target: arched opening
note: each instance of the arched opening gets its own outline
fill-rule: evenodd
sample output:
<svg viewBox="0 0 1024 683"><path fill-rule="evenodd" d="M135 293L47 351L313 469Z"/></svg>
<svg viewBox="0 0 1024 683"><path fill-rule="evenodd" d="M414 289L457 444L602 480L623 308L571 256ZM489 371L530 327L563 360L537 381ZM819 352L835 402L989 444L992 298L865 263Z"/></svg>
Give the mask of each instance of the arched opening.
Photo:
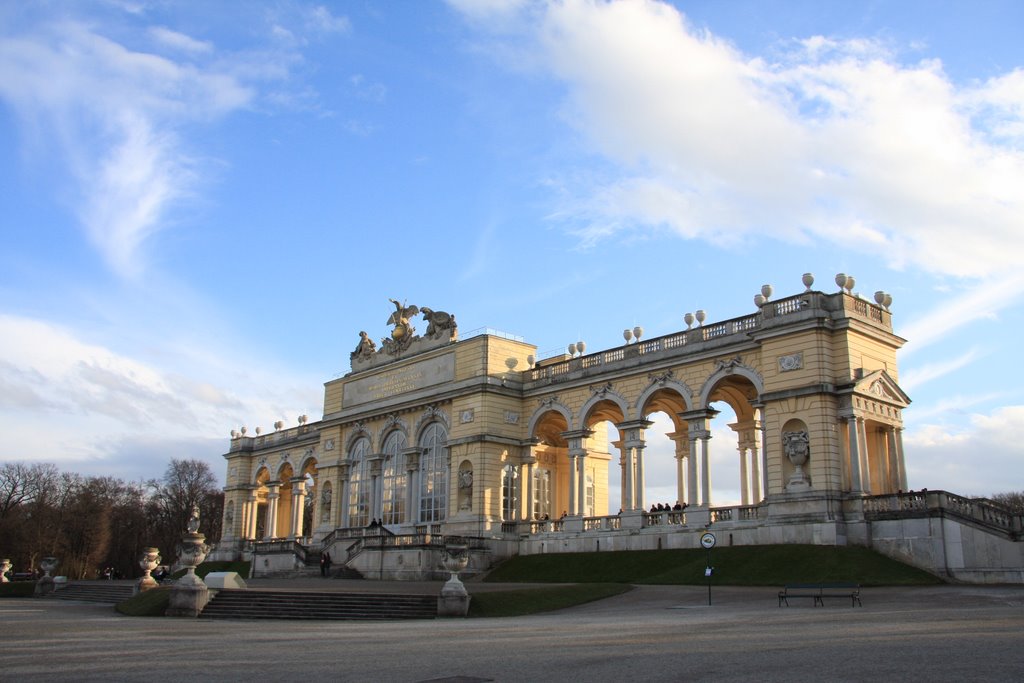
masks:
<svg viewBox="0 0 1024 683"><path fill-rule="evenodd" d="M403 451L406 447L407 441L405 434L401 431L396 429L389 434L385 440L383 450L384 458L381 471L382 479L382 497L381 522L394 531L405 519L405 507L408 478L405 465L405 456Z"/></svg>
<svg viewBox="0 0 1024 683"><path fill-rule="evenodd" d="M560 478L564 476L567 483L567 473L568 444L563 434L568 431L569 425L565 415L557 410L546 410L537 420L530 436L536 441L531 450L532 460L527 466L525 476L526 493L522 502L526 510L526 520L541 520L550 519L558 514L555 510L568 509L567 495L562 495L557 485Z"/></svg>
<svg viewBox="0 0 1024 683"><path fill-rule="evenodd" d="M249 538L260 539L267 537L266 521L269 489L267 485L270 479L269 470L265 467L259 467L254 482L255 488L252 494L254 498L253 507L254 516L250 528L246 534Z"/></svg>
<svg viewBox="0 0 1024 683"><path fill-rule="evenodd" d="M764 497L765 463L762 451L760 412L756 407L758 400L758 390L752 381L743 374L724 374L707 393L708 425L712 439L709 445L709 471L706 476L710 483L707 492L709 507L759 504Z"/></svg>
<svg viewBox="0 0 1024 683"><path fill-rule="evenodd" d="M368 525L370 521L370 509L372 498L369 457L370 447L369 439L362 437L356 440L351 446L348 454L349 470L349 495L348 526L353 527L363 527Z"/></svg>
<svg viewBox="0 0 1024 683"><path fill-rule="evenodd" d="M276 508L276 518L273 522L272 538L284 538L290 536L292 529L293 499L292 480L294 476L294 469L290 463L284 462L279 469L277 477L278 487L277 485L278 500Z"/></svg>
<svg viewBox="0 0 1024 683"><path fill-rule="evenodd" d="M419 521L424 524L445 521L448 505L448 493L449 473L448 458L445 450L447 442L447 433L444 425L439 422L432 422L424 428L420 435L419 444L421 448L420 463Z"/></svg>
<svg viewBox="0 0 1024 683"><path fill-rule="evenodd" d="M625 459L622 447L623 436L617 427L625 421L625 403L610 399L595 401L588 409L582 423L591 434L583 439L584 456L582 469L578 468L573 479L577 490L570 492L579 497L578 508L583 516L600 516L616 514L622 508ZM572 481L566 483L571 486Z"/></svg>
<svg viewBox="0 0 1024 683"><path fill-rule="evenodd" d="M643 432L645 479L644 500L646 509L652 509L658 506L672 508L694 503L693 488L689 471L695 466L695 458L690 455L689 423L680 416L689 409L686 399L677 387L663 387L654 391L647 396L641 410L642 417L651 423Z"/></svg>

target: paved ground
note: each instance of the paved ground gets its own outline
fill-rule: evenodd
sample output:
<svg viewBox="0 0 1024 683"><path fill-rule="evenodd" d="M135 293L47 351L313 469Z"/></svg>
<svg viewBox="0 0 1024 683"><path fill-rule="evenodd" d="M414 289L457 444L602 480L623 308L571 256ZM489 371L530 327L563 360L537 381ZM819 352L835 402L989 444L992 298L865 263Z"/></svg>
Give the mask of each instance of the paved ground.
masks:
<svg viewBox="0 0 1024 683"><path fill-rule="evenodd" d="M559 612L522 618L386 622L288 622L119 617L109 606L57 600L5 599L0 602L0 681L66 680L365 681L629 681L842 681L846 680L1007 681L1024 680L1024 587L944 587L864 589L862 609L836 599L821 609L806 604L779 609L772 588L714 588L710 607L706 588L645 585L619 597ZM309 580L306 584L366 589L438 590L440 584L390 584ZM495 584L469 583L470 591L497 589ZM279 582L252 582L269 587Z"/></svg>

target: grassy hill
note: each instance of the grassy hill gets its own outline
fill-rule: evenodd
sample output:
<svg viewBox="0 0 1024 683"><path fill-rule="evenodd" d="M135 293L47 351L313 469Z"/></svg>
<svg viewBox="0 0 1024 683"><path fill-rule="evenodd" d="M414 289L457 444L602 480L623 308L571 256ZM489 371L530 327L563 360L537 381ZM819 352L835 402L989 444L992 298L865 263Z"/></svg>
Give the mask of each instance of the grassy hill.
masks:
<svg viewBox="0 0 1024 683"><path fill-rule="evenodd" d="M863 547L849 546L773 545L718 547L712 549L710 556L714 572L712 582L716 585L756 586L763 585L779 586L789 583L852 581L867 586L894 585L925 585L943 583L940 579L924 571L896 561ZM694 585L707 583L705 568L708 555L704 549L668 550L549 554L514 557L492 570L483 580L495 582L613 583Z"/></svg>

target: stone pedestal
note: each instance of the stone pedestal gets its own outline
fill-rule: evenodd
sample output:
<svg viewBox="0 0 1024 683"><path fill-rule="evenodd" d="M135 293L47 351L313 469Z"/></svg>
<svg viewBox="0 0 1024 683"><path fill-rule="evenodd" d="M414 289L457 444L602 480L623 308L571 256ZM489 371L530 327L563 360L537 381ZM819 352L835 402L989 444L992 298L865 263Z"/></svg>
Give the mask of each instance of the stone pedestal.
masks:
<svg viewBox="0 0 1024 683"><path fill-rule="evenodd" d="M165 616L197 617L209 600L209 589L201 579L193 574L187 574L171 587L168 607L165 612Z"/></svg>
<svg viewBox="0 0 1024 683"><path fill-rule="evenodd" d="M438 599L438 616L445 617L467 617L471 597L467 593L464 586L459 582L461 593L456 589L449 589L449 583L446 583Z"/></svg>
<svg viewBox="0 0 1024 683"><path fill-rule="evenodd" d="M56 587L54 579L51 575L58 565L58 561L56 557L49 556L43 558L40 562L40 566L44 572L44 576L37 581L34 592L35 597L43 597L54 591Z"/></svg>
<svg viewBox="0 0 1024 683"><path fill-rule="evenodd" d="M620 523L620 529L640 529L643 525L643 510L628 510L619 513Z"/></svg>
<svg viewBox="0 0 1024 683"><path fill-rule="evenodd" d="M194 507L187 531L183 536L180 546L179 563L187 569L187 573L178 580L171 588L168 607L164 615L174 616L197 617L209 600L209 589L202 579L195 575L195 569L205 558L210 549L203 534L198 533L199 520L198 509Z"/></svg>
<svg viewBox="0 0 1024 683"><path fill-rule="evenodd" d="M445 584L438 599L438 616L458 616L465 617L468 613L470 597L463 584L458 577L458 573L467 566L469 558L469 548L464 545L446 546L444 562L445 568L452 574Z"/></svg>

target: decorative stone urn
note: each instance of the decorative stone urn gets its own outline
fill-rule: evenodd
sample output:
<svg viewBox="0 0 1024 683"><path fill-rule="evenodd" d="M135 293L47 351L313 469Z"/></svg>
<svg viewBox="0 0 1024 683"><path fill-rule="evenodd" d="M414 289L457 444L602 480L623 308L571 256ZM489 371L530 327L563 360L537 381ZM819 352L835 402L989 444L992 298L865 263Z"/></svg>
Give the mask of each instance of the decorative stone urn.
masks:
<svg viewBox="0 0 1024 683"><path fill-rule="evenodd" d="M787 484L787 491L806 489L811 487L803 468L809 458L809 436L806 431L783 432L783 442L786 455L795 469Z"/></svg>
<svg viewBox="0 0 1024 683"><path fill-rule="evenodd" d="M59 564L59 560L56 557L48 556L41 559L40 566L44 572L44 578L51 577L51 573L56 569Z"/></svg>
<svg viewBox="0 0 1024 683"><path fill-rule="evenodd" d="M162 559L157 548L154 547L144 548L139 564L143 571L143 575L140 579L136 587L136 592L142 592L157 587L158 583L150 574L160 563Z"/></svg>
<svg viewBox="0 0 1024 683"><path fill-rule="evenodd" d="M443 562L445 569L450 572L450 577L443 587L438 602L438 616L466 616L468 612L470 597L464 585L458 577L459 572L465 569L469 561L469 547L464 544L451 544L445 546L445 555Z"/></svg>
<svg viewBox="0 0 1024 683"><path fill-rule="evenodd" d="M39 597L47 595L55 590L55 584L54 579L51 574L59 564L59 560L51 555L40 559L40 566L44 572L44 576L37 580L34 592L35 597Z"/></svg>
<svg viewBox="0 0 1024 683"><path fill-rule="evenodd" d="M5 559L0 560L0 582L5 583L9 582L9 580L6 575L14 567L8 558L3 558Z"/></svg>
<svg viewBox="0 0 1024 683"><path fill-rule="evenodd" d="M201 578L195 575L195 569L204 560L210 549L205 542L205 536L198 532L199 522L199 507L194 506L187 528L178 547L179 552L178 563L187 570L186 574L176 581L171 588L168 608L165 613L168 616L198 616L209 600L208 588Z"/></svg>

